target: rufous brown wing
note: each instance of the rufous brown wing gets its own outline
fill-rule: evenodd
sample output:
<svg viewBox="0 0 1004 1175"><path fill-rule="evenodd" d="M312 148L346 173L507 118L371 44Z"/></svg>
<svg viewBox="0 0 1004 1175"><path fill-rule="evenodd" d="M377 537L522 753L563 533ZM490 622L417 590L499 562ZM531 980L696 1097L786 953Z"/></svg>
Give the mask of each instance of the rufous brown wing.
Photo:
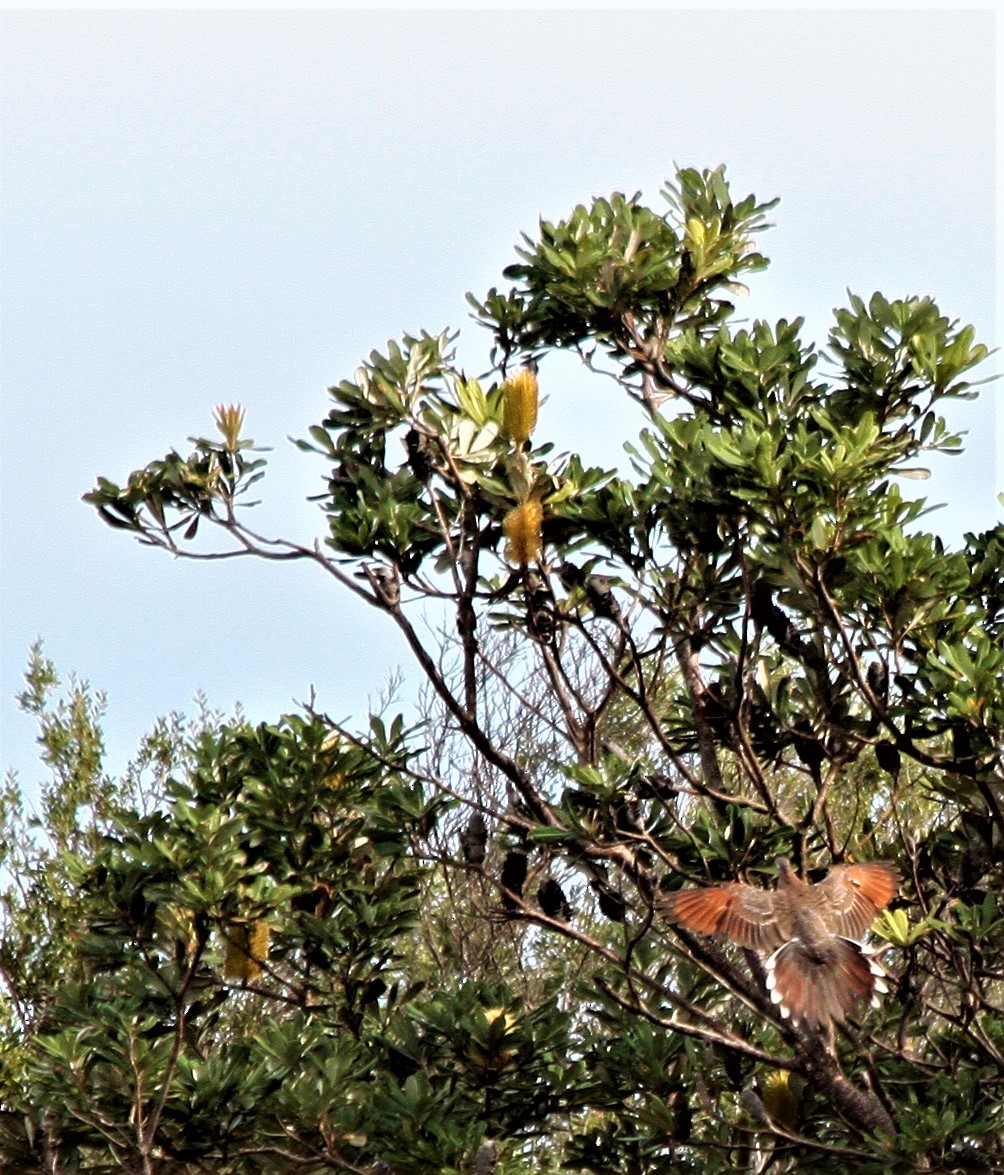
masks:
<svg viewBox="0 0 1004 1175"><path fill-rule="evenodd" d="M842 1022L856 1000L865 998L877 1006L879 994L888 991L884 975L868 947L859 942L878 914L899 891L900 872L888 862L871 862L836 866L815 886L799 879L786 859L778 859L778 889L771 891L736 883L684 889L661 896L658 907L667 920L703 934L720 934L739 944L770 955L766 961L767 987L783 1017L824 1028L833 1022Z"/></svg>

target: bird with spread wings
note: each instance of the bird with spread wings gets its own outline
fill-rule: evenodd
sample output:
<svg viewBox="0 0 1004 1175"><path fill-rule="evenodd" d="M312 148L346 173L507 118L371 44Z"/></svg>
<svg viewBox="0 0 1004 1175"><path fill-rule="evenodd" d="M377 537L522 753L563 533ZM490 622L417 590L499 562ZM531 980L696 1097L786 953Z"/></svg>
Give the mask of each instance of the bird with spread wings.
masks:
<svg viewBox="0 0 1004 1175"><path fill-rule="evenodd" d="M888 992L885 974L861 940L879 912L897 895L902 877L895 865L879 861L834 866L821 882L811 885L797 876L786 858L777 860L778 886L772 891L737 883L684 889L661 896L660 909L667 920L703 934L721 934L740 945L769 954L765 964L767 989L783 1018L821 1028L843 1022L856 1000L865 998L878 1007L879 995Z"/></svg>

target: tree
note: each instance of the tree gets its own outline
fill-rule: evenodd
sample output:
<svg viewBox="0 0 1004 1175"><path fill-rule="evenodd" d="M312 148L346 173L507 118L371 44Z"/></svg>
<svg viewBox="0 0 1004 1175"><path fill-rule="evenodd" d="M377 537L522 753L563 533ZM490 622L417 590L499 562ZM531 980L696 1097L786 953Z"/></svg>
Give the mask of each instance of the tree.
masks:
<svg viewBox="0 0 1004 1175"><path fill-rule="evenodd" d="M152 804L140 807L127 786L102 790L96 839L54 847L27 872L68 881L69 913L45 935L59 992L28 974L20 1040L2 1086L9 1169L177 1171L461 1171L994 1170L1004 1163L1003 911L1004 527L969 537L958 551L921 529L925 503L902 496L897 479L921 476L925 454L960 451L938 411L942 400L975 395L969 374L988 353L928 298L850 297L822 353L801 338L801 321L731 325L740 280L768 264L753 245L773 204L734 199L722 170L680 170L659 211L615 193L524 239L506 289L469 300L492 337L491 370L476 380L457 367L450 334L406 336L331 390L332 409L298 446L325 461L325 540L309 547L255 532L241 501L266 470L237 406L217 408L218 433L86 495L105 521L177 556L308 560L399 627L428 686L422 724L375 715L362 733L339 726L313 707L266 725L213 721L172 741ZM783 1016L765 987L763 958L667 918L681 885L770 881L779 855L811 881L833 864L886 859L904 874L902 892L872 928L892 990L875 1010L860 1003L845 1024L816 1026ZM569 349L647 414L626 474L589 467L533 436L548 354ZM20 949L46 918L35 896L8 894L3 963L8 991L20 990ZM49 676L35 663L30 691L40 709Z"/></svg>

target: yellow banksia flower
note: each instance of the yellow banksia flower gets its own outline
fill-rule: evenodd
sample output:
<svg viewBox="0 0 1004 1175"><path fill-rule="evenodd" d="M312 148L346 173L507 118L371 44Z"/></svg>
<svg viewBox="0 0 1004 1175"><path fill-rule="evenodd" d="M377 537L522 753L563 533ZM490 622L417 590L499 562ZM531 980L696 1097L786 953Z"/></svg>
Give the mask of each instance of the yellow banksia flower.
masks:
<svg viewBox="0 0 1004 1175"><path fill-rule="evenodd" d="M227 931L223 969L224 977L229 981L238 982L245 978L245 970L249 961L247 955L247 937L246 928L242 926L230 926Z"/></svg>
<svg viewBox="0 0 1004 1175"><path fill-rule="evenodd" d="M268 923L263 920L257 920L250 925L248 936L248 945L249 963L254 970L254 975L249 975L249 978L253 978L260 974L268 957L271 929Z"/></svg>
<svg viewBox="0 0 1004 1175"><path fill-rule="evenodd" d="M487 1035L480 1035L476 1029L472 1034L465 1053L467 1061L472 1068L483 1075L511 1071L517 1066L518 1042L505 1039L512 1036L518 1028L518 1018L501 1007L482 1009L490 1030ZM501 1021L501 1033L494 1027Z"/></svg>
<svg viewBox="0 0 1004 1175"><path fill-rule="evenodd" d="M534 498L530 498L508 512L503 520L503 531L508 541L506 545L505 556L510 563L527 564L539 558L542 547L541 531L543 518L543 507L540 501Z"/></svg>
<svg viewBox="0 0 1004 1175"><path fill-rule="evenodd" d="M790 1072L786 1070L777 1070L768 1075L761 1084L763 1106L772 1122L786 1130L794 1130L798 1123L800 1097L792 1085Z"/></svg>
<svg viewBox="0 0 1004 1175"><path fill-rule="evenodd" d="M261 975L264 963L267 958L270 938L270 926L263 920L257 920L249 924L234 924L228 927L224 965L224 977L231 981L252 981Z"/></svg>
<svg viewBox="0 0 1004 1175"><path fill-rule="evenodd" d="M490 1024L494 1024L499 1018L504 1018L504 1031L507 1035L518 1023L516 1016L508 1012L502 1007L494 1007L483 1010L486 1021Z"/></svg>
<svg viewBox="0 0 1004 1175"><path fill-rule="evenodd" d="M218 405L215 410L214 419L217 426L224 438L228 451L236 452L239 446L239 439L245 416L245 410L241 405L234 404L230 405Z"/></svg>
<svg viewBox="0 0 1004 1175"><path fill-rule="evenodd" d="M515 445L521 445L529 439L536 424L538 408L538 383L536 375L532 370L525 368L519 371L503 385L504 406L503 427L505 433Z"/></svg>

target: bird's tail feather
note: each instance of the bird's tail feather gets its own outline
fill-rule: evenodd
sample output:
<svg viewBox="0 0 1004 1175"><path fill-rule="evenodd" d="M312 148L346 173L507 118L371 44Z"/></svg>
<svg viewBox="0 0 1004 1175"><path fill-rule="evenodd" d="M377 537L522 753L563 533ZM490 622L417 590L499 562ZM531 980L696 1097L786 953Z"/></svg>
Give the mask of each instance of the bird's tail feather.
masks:
<svg viewBox="0 0 1004 1175"><path fill-rule="evenodd" d="M870 948L848 938L834 937L823 952L810 950L800 939L795 938L778 948L766 961L767 985L773 1003L777 1005L782 1017L822 1028L832 1021L843 1022L856 999L868 999L872 1006L878 1006L880 995L888 991L884 972L874 958Z"/></svg>

